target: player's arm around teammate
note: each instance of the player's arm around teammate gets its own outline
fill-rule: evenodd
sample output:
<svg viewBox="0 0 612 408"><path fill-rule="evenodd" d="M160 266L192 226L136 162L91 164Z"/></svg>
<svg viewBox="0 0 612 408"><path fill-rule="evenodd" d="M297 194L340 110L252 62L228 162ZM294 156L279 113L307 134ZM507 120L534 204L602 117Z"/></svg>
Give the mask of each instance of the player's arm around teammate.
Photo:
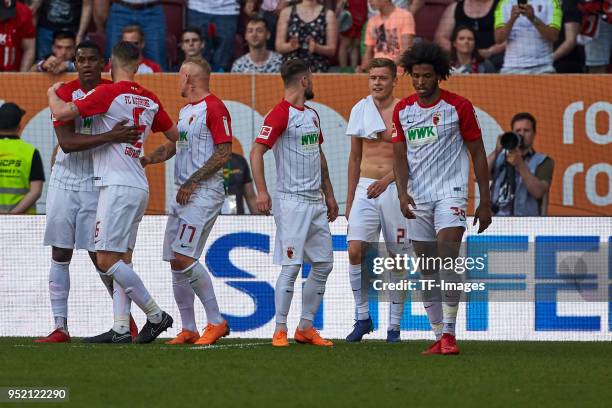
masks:
<svg viewBox="0 0 612 408"><path fill-rule="evenodd" d="M133 144L107 144L94 151L94 173L97 185L101 187L96 213L95 234L96 259L100 270L125 291L127 301L120 310L114 308L115 322L112 329L98 336L83 340L89 342L116 343L131 342L130 336L126 334L130 300L134 301L147 316L147 322L135 340L139 343L149 343L172 325L173 319L159 307L129 262L137 237L138 226L144 214L148 198L148 183L144 170L139 162L142 146L150 132L161 131L170 140L177 140L179 135L177 130L155 95L133 81L139 59L138 49L131 43L120 41L113 49L113 83L99 86L73 101L65 102L56 94L57 84L48 90L50 109L57 120L68 121L80 116L89 117L100 115L101 121L92 133L111 131L114 125L123 120L133 121L140 134L139 140Z"/></svg>
<svg viewBox="0 0 612 408"><path fill-rule="evenodd" d="M219 311L210 274L199 261L208 237L224 202L224 189L221 171L231 157L232 140L231 119L228 110L220 99L210 93L209 86L211 71L207 61L188 59L181 67L179 74L179 86L181 94L189 103L180 110L178 126L180 137L176 143L166 143L150 154L141 158L142 165L164 161L175 155L175 183L178 187L176 200L169 212L164 241L164 260L170 262L175 299L180 311L182 322L182 332L167 344L181 344L190 343L205 345L213 344L220 338L229 334L228 324ZM194 313L194 295L198 296L206 312L207 324L202 337L198 334Z"/></svg>
<svg viewBox="0 0 612 408"><path fill-rule="evenodd" d="M100 271L97 264L94 243L94 232L96 209L99 191L94 185L93 164L93 151L84 151L108 142L124 142L131 143L138 140L139 134L134 126L124 126L125 122L117 124L111 131L98 135L92 134L92 129L98 126L99 117L94 116L66 122L59 121L53 117L53 125L59 143L54 151L52 159L52 169L47 198L46 228L43 243L51 246L51 265L49 273L49 291L56 329L47 337L35 340L37 342L70 342L67 320L67 305L70 288L70 264L74 249L87 249L90 257L114 303L118 301L112 279ZM84 41L76 48L76 65L78 78L63 85L58 89L58 96L64 101L69 102L82 96L101 84L110 82L102 79L101 74L104 63L100 49L95 43ZM133 338L137 335L137 327L132 318L129 326Z"/></svg>

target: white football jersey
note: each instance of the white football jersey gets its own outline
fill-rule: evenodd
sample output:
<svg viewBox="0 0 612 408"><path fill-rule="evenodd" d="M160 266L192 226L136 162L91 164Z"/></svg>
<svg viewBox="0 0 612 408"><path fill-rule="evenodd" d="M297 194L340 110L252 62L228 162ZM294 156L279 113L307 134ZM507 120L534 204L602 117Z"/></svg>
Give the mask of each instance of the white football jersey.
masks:
<svg viewBox="0 0 612 408"><path fill-rule="evenodd" d="M406 142L409 174L409 191L416 203L434 202L444 198L458 197L467 199L468 189L469 162L465 141L472 141L481 138L481 131L472 105L467 99L442 89L440 99L430 106L422 106L419 102L416 94L401 100L395 107L393 116L394 132L392 142Z"/></svg>
<svg viewBox="0 0 612 408"><path fill-rule="evenodd" d="M308 200L320 200L321 174L320 149L319 145L323 143L323 137L320 126L319 116L315 110L307 106L302 108L294 106L284 99L272 109L266 116L259 134L255 141L272 148L275 157L277 177L276 188L279 197L289 196L304 198Z"/></svg>
<svg viewBox="0 0 612 408"><path fill-rule="evenodd" d="M227 109L221 100L214 95L210 94L200 101L188 104L181 109L178 122L179 138L176 144L177 148L175 163L175 184L181 185L208 161L212 155L217 144L232 142L231 118ZM221 168L216 174L207 179L200 181L200 186L223 192L223 171Z"/></svg>
<svg viewBox="0 0 612 408"><path fill-rule="evenodd" d="M100 115L100 119L92 130L92 134L100 134L110 131L119 122L126 121L128 126L135 125L140 127L140 139L133 144L123 143L109 143L99 147L94 152L94 170L95 182L97 186L120 185L137 187L148 191L148 184L144 170L139 161L142 151L144 142L151 131L156 132L169 130L174 125L156 96L135 82L122 81L117 83L99 86L83 97L74 102L82 116Z"/></svg>
<svg viewBox="0 0 612 408"><path fill-rule="evenodd" d="M93 191L98 189L94 184L93 161L93 149L69 153L65 153L60 147L57 152L49 181L49 185L61 189L75 191ZM76 79L65 84L56 91L59 98L66 102L70 102L75 100L84 96L85 92L78 79ZM82 134L92 134L92 129L95 123L100 120L98 116L90 117L77 117L74 121L74 127L75 133ZM68 123L59 121L52 117L53 126L57 127ZM109 84L113 82L102 79L100 84Z"/></svg>

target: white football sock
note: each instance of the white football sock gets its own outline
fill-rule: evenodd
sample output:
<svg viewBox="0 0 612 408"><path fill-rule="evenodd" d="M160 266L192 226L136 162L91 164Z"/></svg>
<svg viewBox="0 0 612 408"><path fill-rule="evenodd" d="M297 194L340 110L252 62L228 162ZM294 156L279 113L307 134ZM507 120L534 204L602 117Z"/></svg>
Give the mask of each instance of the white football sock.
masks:
<svg viewBox="0 0 612 408"><path fill-rule="evenodd" d="M389 330L394 330L396 331L400 329L401 319L403 315L405 302L407 294L405 290L389 290L390 309L389 312ZM399 285L405 276L404 272L391 270L389 273L390 282Z"/></svg>
<svg viewBox="0 0 612 408"><path fill-rule="evenodd" d="M54 317L55 328L67 331L67 322L68 298L70 287L70 283L69 268L70 262L56 262L52 258L49 276L49 291L52 310Z"/></svg>
<svg viewBox="0 0 612 408"><path fill-rule="evenodd" d="M404 303L396 303L390 302L390 306L389 325L388 330L399 330L404 309Z"/></svg>
<svg viewBox="0 0 612 408"><path fill-rule="evenodd" d="M287 317L289 312L294 291L294 287L295 281L300 271L301 265L283 265L275 286L275 311L276 331L280 330L287 331Z"/></svg>
<svg viewBox="0 0 612 408"><path fill-rule="evenodd" d="M97 273L98 273L100 278L108 292L112 299L114 290L113 285L113 281L112 277L105 274L105 273L98 269L96 269Z"/></svg>
<svg viewBox="0 0 612 408"><path fill-rule="evenodd" d="M121 259L108 270L107 274L113 277L114 281L122 287L129 298L136 303L141 310L145 313L149 321L156 324L161 322L162 316L162 311L151 296L141 280L131 267L125 264Z"/></svg>
<svg viewBox="0 0 612 408"><path fill-rule="evenodd" d="M458 310L458 302L452 303L454 302L446 302L446 300L443 304L443 333L447 333L454 336L455 332L456 318Z"/></svg>
<svg viewBox="0 0 612 408"><path fill-rule="evenodd" d="M359 320L364 320L370 318L369 311L369 305L368 301L367 290L365 296L363 296L361 287L362 283L362 275L361 264L353 265L349 264L349 277L352 290L355 302L355 308L356 318Z"/></svg>
<svg viewBox="0 0 612 408"><path fill-rule="evenodd" d="M131 300L122 287L118 284L113 286L113 303L114 321L113 330L120 334L126 334L129 330L129 320L131 309ZM127 266L133 269L133 264L130 262Z"/></svg>
<svg viewBox="0 0 612 408"><path fill-rule="evenodd" d="M189 282L189 278L181 271L172 270L173 291L175 300L179 309L183 329L193 331L197 331L197 328L195 320L194 303L194 297L195 299L194 291Z"/></svg>
<svg viewBox="0 0 612 408"><path fill-rule="evenodd" d="M425 308L432 330L436 337L436 341L441 338L443 330L443 319L442 302L441 304L442 296L441 289L438 287L434 287L430 290L423 290L422 292L424 308ZM440 282L438 271L434 274L423 275L422 280L435 280L438 285Z"/></svg>
<svg viewBox="0 0 612 408"><path fill-rule="evenodd" d="M302 311L301 320L298 327L301 331L310 328L314 319L315 315L319 308L325 291L325 287L327 279L333 268L333 263L329 262L321 262L317 263L313 263L311 270L302 290Z"/></svg>
<svg viewBox="0 0 612 408"><path fill-rule="evenodd" d="M186 269L184 273L189 279L191 287L202 303L207 316L207 323L210 324L217 325L223 322L224 320L219 310L218 304L215 297L214 288L209 273L199 261L197 261Z"/></svg>
<svg viewBox="0 0 612 408"><path fill-rule="evenodd" d="M447 333L455 336L455 328L456 320L460 298L462 291L454 290L445 290L443 296L443 333ZM445 270L443 275L445 282L461 283L463 279L463 275L455 273L454 270Z"/></svg>

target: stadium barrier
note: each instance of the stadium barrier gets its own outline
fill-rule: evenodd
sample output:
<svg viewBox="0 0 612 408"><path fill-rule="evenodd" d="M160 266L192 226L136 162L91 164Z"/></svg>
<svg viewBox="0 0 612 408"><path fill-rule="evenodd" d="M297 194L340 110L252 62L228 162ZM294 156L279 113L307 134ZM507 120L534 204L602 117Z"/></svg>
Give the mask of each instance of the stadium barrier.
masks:
<svg viewBox="0 0 612 408"><path fill-rule="evenodd" d="M457 324L458 337L462 339L491 340L612 341L612 218L592 217L496 218L485 234L477 235L469 218L467 240L491 243L485 281L488 292L480 293L479 302L462 303ZM256 216L220 216L206 244L202 260L211 272L220 308L231 325L233 337L269 338L274 330L274 286L280 268L271 264L275 230L272 217ZM0 336L37 336L47 334L53 325L48 292L48 271L50 263L50 249L41 245L45 222L45 216L6 216L0 216L0 310L2 314ZM106 330L112 325L112 303L85 251L76 251L71 266L71 285L68 320L72 336L94 335ZM344 338L353 325L354 304L348 277L345 217L340 217L331 225L335 260L321 308L315 320L323 335L332 338ZM161 260L165 216L145 216L140 226L134 257L135 268L161 307L175 317L175 324L168 334L174 336L180 329L180 317L173 298L171 273L168 264ZM402 322L402 339L431 339L425 312L421 304L408 298ZM369 338L385 338L389 304L370 299L370 307L376 330ZM596 258L584 257L588 269L580 269L580 280L566 280L567 266L560 265L563 254L580 256L582 250ZM293 328L299 320L302 281L299 277L288 322ZM196 318L201 330L205 319L201 304L196 300ZM494 292L508 294L503 302L486 300ZM132 311L139 325L144 324L144 315L134 305ZM553 288L553 298L543 296L538 288ZM591 290L600 293L599 297L585 297ZM527 243L535 244L535 251L528 252ZM308 268L303 268L302 279L308 272ZM541 251L537 245L547 243ZM589 244L587 248L573 242ZM515 256L519 250L524 256Z"/></svg>
<svg viewBox="0 0 612 408"><path fill-rule="evenodd" d="M516 112L529 111L538 119L535 149L551 156L556 161L547 214L559 216L604 216L612 214L612 165L610 161L610 147L612 143L612 104L610 100L612 75L544 75L530 76L471 75L453 77L442 86L473 101L484 135L484 142L487 153L494 149L497 136L509 128L509 121ZM346 171L350 146L344 134L351 106L367 94L367 75L320 74L314 76L315 99L311 103L319 112L325 138L324 149L328 160L332 182L342 211L346 194ZM282 84L278 75L214 74L211 83L212 90L226 102L232 117L236 151L248 156L253 141L265 115L282 97ZM45 172L49 175L51 154L56 142L52 129L47 104L46 89L59 78L48 75L7 73L0 76L0 100L17 102L25 111L23 138L32 143L40 150L45 161ZM151 187L148 214L164 214L174 196L172 161L165 165L149 166L147 170ZM183 102L178 93L178 76L174 74L140 75L136 80L157 94L172 117L176 119ZM401 77L395 95L404 96L412 92L408 78ZM162 142L163 136L155 134L146 141L145 148L148 152ZM274 160L270 157L266 162L267 177L272 184L275 176ZM473 211L477 191L471 183L469 213ZM39 213L44 213L44 196L39 202ZM75 77L66 75L58 79L66 81Z"/></svg>

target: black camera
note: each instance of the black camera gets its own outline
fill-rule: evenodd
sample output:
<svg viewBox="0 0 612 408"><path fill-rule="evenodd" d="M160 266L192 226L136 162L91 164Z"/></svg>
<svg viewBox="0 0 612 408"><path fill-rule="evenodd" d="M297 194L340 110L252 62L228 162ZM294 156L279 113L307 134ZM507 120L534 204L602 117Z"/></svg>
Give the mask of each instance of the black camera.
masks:
<svg viewBox="0 0 612 408"><path fill-rule="evenodd" d="M503 148L509 151L513 150L518 147L523 147L523 140L521 136L513 132L505 132L501 137L500 143Z"/></svg>

